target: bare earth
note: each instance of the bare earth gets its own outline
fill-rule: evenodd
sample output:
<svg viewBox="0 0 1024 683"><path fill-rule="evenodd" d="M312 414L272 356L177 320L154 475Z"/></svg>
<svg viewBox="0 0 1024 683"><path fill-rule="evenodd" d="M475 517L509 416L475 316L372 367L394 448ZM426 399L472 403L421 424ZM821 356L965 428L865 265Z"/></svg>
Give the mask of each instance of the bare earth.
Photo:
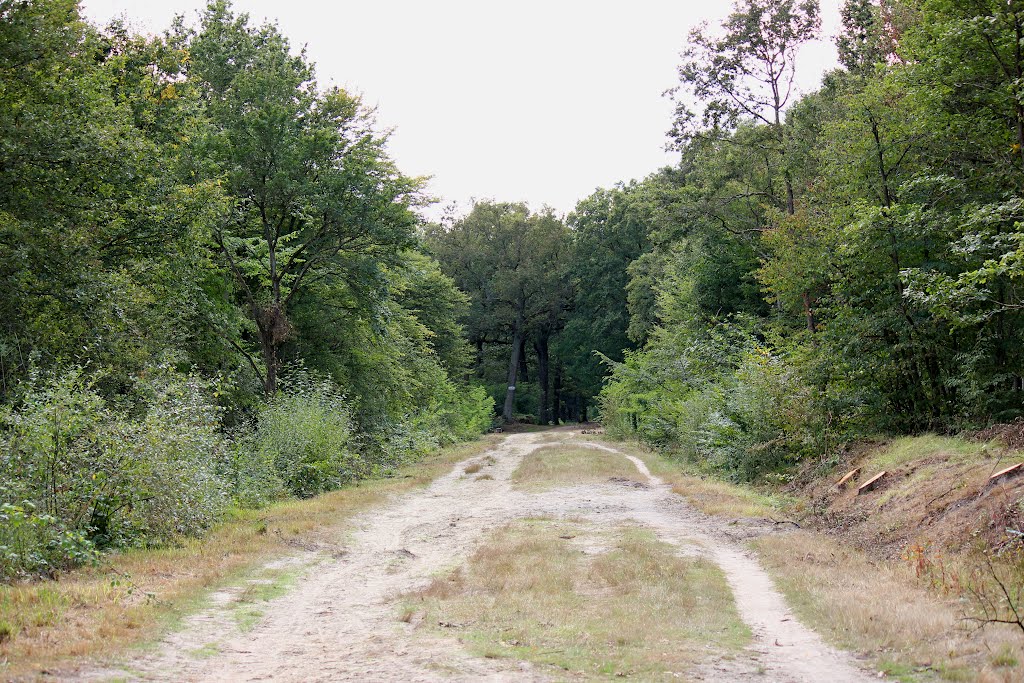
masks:
<svg viewBox="0 0 1024 683"><path fill-rule="evenodd" d="M473 657L454 639L430 638L398 619L397 596L427 585L433 576L466 560L487 532L523 517L573 518L599 523L639 523L690 555L694 546L721 566L733 591L739 612L754 634L754 643L741 657L707 662L689 675L694 680L783 682L826 681L848 683L875 680L849 655L833 649L797 621L756 560L740 541L757 530L730 525L699 513L649 472L642 462L626 454L649 483L613 482L528 493L512 489L509 478L524 455L551 442L552 433L510 435L488 454L497 462L485 469L494 480L479 480L464 473L468 460L424 490L401 497L357 520L356 528L338 553L307 552L275 565L303 572L294 589L262 606L266 615L247 633L239 629L233 613L240 590L216 593L211 607L187 620L180 630L166 637L153 652L115 667L80 672L74 680L272 681L332 681L549 680L548 673L525 662ZM555 432L569 442L617 452L607 446L588 442L577 432Z"/></svg>

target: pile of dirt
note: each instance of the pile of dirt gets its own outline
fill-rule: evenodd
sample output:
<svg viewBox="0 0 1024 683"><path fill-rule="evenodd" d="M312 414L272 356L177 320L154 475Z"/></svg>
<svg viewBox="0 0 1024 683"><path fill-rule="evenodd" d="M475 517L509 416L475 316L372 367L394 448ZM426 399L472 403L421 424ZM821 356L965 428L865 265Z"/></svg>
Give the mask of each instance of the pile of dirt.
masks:
<svg viewBox="0 0 1024 683"><path fill-rule="evenodd" d="M987 449L969 457L960 454L939 452L884 468L877 464L880 450L886 448L885 444L852 450L830 474L802 472L789 490L804 502L801 522L845 539L877 556L896 559L916 547L935 553L958 553L985 548L999 548L1012 540L1006 529L1024 529L1024 470L992 481L989 477L1005 468L1024 460L1024 454L1008 448ZM869 492L857 490L882 471L886 473ZM859 468L841 489L837 484L845 474Z"/></svg>

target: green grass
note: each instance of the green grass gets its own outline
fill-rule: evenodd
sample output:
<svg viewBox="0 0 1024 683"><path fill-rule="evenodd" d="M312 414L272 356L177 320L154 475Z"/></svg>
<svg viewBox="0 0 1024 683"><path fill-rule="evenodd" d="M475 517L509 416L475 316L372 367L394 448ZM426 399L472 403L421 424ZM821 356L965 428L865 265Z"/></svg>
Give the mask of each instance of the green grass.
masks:
<svg viewBox="0 0 1024 683"><path fill-rule="evenodd" d="M270 570L262 571L252 578L249 583L236 600L233 615L235 621L240 631L246 632L251 630L257 625L264 615L262 605L287 593L295 585L302 574L306 571L308 567L300 567L286 570Z"/></svg>
<svg viewBox="0 0 1024 683"><path fill-rule="evenodd" d="M189 651L189 654L196 659L203 659L213 657L220 653L221 649L219 645L215 643L208 643L203 646Z"/></svg>
<svg viewBox="0 0 1024 683"><path fill-rule="evenodd" d="M915 461L940 456L952 462L972 462L992 456L993 445L989 443L977 443L954 437L948 437L932 434L928 434L920 436L896 438L892 443L876 452L865 465L870 470L891 470Z"/></svg>

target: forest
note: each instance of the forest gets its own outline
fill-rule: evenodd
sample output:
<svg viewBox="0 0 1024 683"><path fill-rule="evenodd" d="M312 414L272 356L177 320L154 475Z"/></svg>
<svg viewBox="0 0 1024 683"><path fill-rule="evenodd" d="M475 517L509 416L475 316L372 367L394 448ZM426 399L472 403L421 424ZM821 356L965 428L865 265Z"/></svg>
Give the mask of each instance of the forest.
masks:
<svg viewBox="0 0 1024 683"><path fill-rule="evenodd" d="M680 58L669 142L679 154L679 165L592 193L560 224L549 211L530 214L526 206L480 202L468 216L428 231L427 246L472 302L465 332L476 349L476 371L499 403L508 377L504 419L600 419L611 434L639 440L738 480L755 480L811 457L827 460L856 439L880 434L955 433L1022 416L1021 277L1024 273L1021 189L1024 167L1024 59L1020 46L1024 15L1015 2L908 0L896 2L847 1L842 8L842 31L836 40L842 67L827 74L817 92L797 96L798 49L821 34L817 2L740 1L722 26L694 29Z"/></svg>
<svg viewBox="0 0 1024 683"><path fill-rule="evenodd" d="M610 435L630 438L736 481L785 476L801 460L834 458L857 439L883 434L953 433L1017 419L1022 413L1024 222L1024 7L990 0L846 0L837 44L841 63L812 93L797 95L798 49L822 33L816 0L739 0L723 25L697 27L684 42L667 139L679 162L645 177L595 191L566 216L520 203L481 199L465 214L429 222L424 180L402 174L387 152L387 137L359 96L318 83L315 65L272 24L256 25L224 0L212 0L194 25L181 18L158 36L141 36L120 23L92 26L74 0L0 0L0 403L0 578L49 575L113 549L154 546L205 533L232 507L258 507L283 497L310 497L360 479L384 476L445 444L475 438L498 424L600 420Z"/></svg>

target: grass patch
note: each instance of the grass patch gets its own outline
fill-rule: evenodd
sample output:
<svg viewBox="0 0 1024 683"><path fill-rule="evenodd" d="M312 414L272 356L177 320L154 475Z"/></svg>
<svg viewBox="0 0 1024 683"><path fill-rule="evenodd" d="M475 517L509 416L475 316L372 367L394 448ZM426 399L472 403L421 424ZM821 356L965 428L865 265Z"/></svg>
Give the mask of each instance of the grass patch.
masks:
<svg viewBox="0 0 1024 683"><path fill-rule="evenodd" d="M201 647L190 651L189 652L190 656L197 659L205 659L213 657L220 653L221 650L219 645L215 643L208 643Z"/></svg>
<svg viewBox="0 0 1024 683"><path fill-rule="evenodd" d="M250 580L247 586L238 597L233 612L233 617L240 630L244 632L250 631L257 625L264 615L262 605L287 593L296 583L305 567L282 570L278 569L261 571L258 576Z"/></svg>
<svg viewBox="0 0 1024 683"><path fill-rule="evenodd" d="M1021 680L1024 673L1018 665L1023 653L1019 635L1008 628L987 628L983 630L966 627L953 600L944 600L924 589L907 566L871 560L859 550L817 534L799 532L761 537L753 543L766 569L801 620L838 647L856 650L874 658L877 668L899 680L910 681L942 680L1001 681Z"/></svg>
<svg viewBox="0 0 1024 683"><path fill-rule="evenodd" d="M865 465L870 470L892 470L909 463L939 456L946 462L956 462L961 463L978 461L993 456L993 445L989 443L970 442L960 438L940 436L933 434L919 436L897 438L888 445L878 450Z"/></svg>
<svg viewBox="0 0 1024 683"><path fill-rule="evenodd" d="M794 502L781 495L760 492L748 486L735 485L699 472L696 467L680 460L670 458L632 443L600 439L610 445L643 461L653 475L668 483L674 492L685 497L691 504L706 514L731 518L752 517L774 517Z"/></svg>
<svg viewBox="0 0 1024 683"><path fill-rule="evenodd" d="M587 677L634 676L646 679L683 672L708 655L735 653L750 641L750 632L737 615L730 591L719 568L708 560L677 557L675 549L656 540L650 532L630 527L599 531L579 523L545 520L522 520L493 533L464 567L437 579L425 589L407 597L399 618L410 621L413 613L425 614L421 623L448 634L456 633L475 653L487 657L515 657Z"/></svg>
<svg viewBox="0 0 1024 683"><path fill-rule="evenodd" d="M563 444L545 446L535 450L524 457L512 475L511 480L516 487L534 490L585 483L603 482L613 477L641 481L640 475L633 464L620 455L589 447Z"/></svg>
<svg viewBox="0 0 1024 683"><path fill-rule="evenodd" d="M0 585L0 635L0 669L0 678L32 677L45 669L52 671L78 657L106 657L152 640L203 605L203 599L211 590L241 579L245 574L273 559L295 552L296 547L329 547L336 543L342 528L352 516L395 495L425 486L460 461L481 453L501 439L495 436L450 448L402 470L393 478L368 481L306 500L287 500L260 510L237 510L203 539L183 539L178 546L132 551L106 557L100 566L71 572L57 580Z"/></svg>

